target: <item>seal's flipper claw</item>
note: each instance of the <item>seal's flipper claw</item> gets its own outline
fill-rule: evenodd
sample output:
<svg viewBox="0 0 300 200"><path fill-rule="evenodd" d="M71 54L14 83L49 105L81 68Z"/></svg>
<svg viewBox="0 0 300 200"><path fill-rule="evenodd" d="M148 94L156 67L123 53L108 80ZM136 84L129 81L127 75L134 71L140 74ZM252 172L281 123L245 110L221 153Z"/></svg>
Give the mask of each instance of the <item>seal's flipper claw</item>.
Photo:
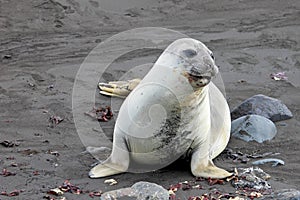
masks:
<svg viewBox="0 0 300 200"><path fill-rule="evenodd" d="M212 178L217 178L219 179L226 178L233 175L233 174L228 172L225 170L215 166L211 160L210 162L209 160L208 165L204 166L203 165L199 165L195 167L192 167L192 171L193 175L197 177Z"/></svg>
<svg viewBox="0 0 300 200"><path fill-rule="evenodd" d="M113 175L122 173L126 171L124 168L118 165L110 163L106 163L104 164L99 164L91 169L89 173L89 177L92 178L99 178Z"/></svg>
<svg viewBox="0 0 300 200"><path fill-rule="evenodd" d="M116 88L116 85L115 84L111 84L111 82L107 83L98 83L98 86L100 89L105 87L106 88Z"/></svg>
<svg viewBox="0 0 300 200"><path fill-rule="evenodd" d="M100 90L100 94L106 95L109 96L120 97L124 98L125 97L138 85L141 80L139 79L131 79L133 80L125 81L115 81L107 83L98 83L98 86L101 91Z"/></svg>
<svg viewBox="0 0 300 200"><path fill-rule="evenodd" d="M117 97L122 98L126 98L126 96L121 96L116 94L110 93L104 91L100 91L99 93L106 96Z"/></svg>
<svg viewBox="0 0 300 200"><path fill-rule="evenodd" d="M110 86L106 87L108 86L103 86L102 82L101 84L99 83L100 94L103 94L109 96L120 97L124 98L124 97L128 96L128 94L132 91L130 90L126 87L123 88L119 87Z"/></svg>

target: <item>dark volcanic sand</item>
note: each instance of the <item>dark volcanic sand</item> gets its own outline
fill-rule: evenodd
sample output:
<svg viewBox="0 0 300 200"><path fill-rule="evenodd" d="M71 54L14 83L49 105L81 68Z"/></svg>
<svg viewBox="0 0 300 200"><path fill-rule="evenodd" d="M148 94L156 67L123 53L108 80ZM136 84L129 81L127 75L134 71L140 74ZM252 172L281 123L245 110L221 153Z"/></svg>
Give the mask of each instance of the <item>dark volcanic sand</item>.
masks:
<svg viewBox="0 0 300 200"><path fill-rule="evenodd" d="M81 154L85 149L79 138L74 125L72 113L72 91L76 73L84 59L97 44L119 32L138 27L151 26L168 28L179 31L203 42L213 50L224 81L229 104L231 109L245 99L256 94L263 94L280 99L288 106L294 115L292 119L277 123L278 135L271 141L263 144L247 143L234 139L230 139L229 148L247 153L256 151L281 153L277 157L287 162L284 166L274 167L266 164L261 168L272 176L270 183L274 189L299 188L300 178L300 138L299 134L300 120L300 52L300 4L298 0L283 1L277 0L252 1L234 0L214 1L210 0L200 1L162 0L145 6L138 4L136 9L124 10L119 6L114 10L100 10L101 2L98 0L83 2L79 0L0 0L0 140L18 141L19 145L11 148L0 147L0 170L6 167L9 171L16 172L16 176L0 177L0 191L24 190L16 199L41 199L50 188L54 188L62 184L64 180L70 179L72 183L85 190L95 191L100 189L104 191L130 186L140 180L158 183L165 187L183 181L193 179L188 167L182 161L166 170L142 174L133 174L129 173L113 176L119 183L113 187L103 183L104 179L88 179L88 171L95 160L90 154ZM138 63L143 57L154 61L160 52L153 51L148 54L136 55L127 55L118 61L117 65ZM251 162L247 164L235 163L221 155L215 161L216 165L231 170L235 167L249 167ZM285 71L289 81L274 81L269 76L271 72ZM126 72L121 69L113 69L110 73L106 73L104 79L112 81ZM53 114L64 117L64 121L54 127L49 127L49 117ZM208 190L190 190L177 195L183 199L193 194L202 194ZM108 136L113 130L114 120L100 125ZM111 103L109 98L96 95L97 101L101 106ZM77 195L66 194L67 199L89 199L88 194ZM223 186L214 186L223 191L234 191L228 183ZM91 134L99 134L96 127L91 127ZM59 156L51 155L49 151L59 151ZM12 167L10 163L17 163L17 167ZM40 175L34 175L33 171L38 171ZM0 195L0 199L9 198ZM106 142L100 141L99 146ZM49 113L43 113L44 108ZM210 188L204 183L205 188Z"/></svg>

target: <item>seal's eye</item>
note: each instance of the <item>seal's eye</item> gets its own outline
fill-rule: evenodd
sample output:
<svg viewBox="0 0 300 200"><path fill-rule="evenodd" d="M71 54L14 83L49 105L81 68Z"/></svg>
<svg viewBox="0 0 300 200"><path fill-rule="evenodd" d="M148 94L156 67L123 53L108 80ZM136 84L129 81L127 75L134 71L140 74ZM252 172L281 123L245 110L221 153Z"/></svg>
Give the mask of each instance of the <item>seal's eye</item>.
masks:
<svg viewBox="0 0 300 200"><path fill-rule="evenodd" d="M191 49L187 49L182 51L186 57L187 56L189 58L193 57L197 55L197 52L195 50Z"/></svg>
<svg viewBox="0 0 300 200"><path fill-rule="evenodd" d="M210 55L213 60L215 60L215 58L212 52Z"/></svg>

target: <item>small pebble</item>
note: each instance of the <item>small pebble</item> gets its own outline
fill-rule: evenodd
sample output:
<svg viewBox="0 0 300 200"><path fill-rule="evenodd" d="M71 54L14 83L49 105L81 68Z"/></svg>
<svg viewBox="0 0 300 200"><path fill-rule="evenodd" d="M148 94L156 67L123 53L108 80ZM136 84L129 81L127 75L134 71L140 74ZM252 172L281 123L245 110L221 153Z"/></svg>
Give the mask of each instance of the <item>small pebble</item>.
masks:
<svg viewBox="0 0 300 200"><path fill-rule="evenodd" d="M12 55L6 54L8 55L4 55L3 58L4 59L11 59L12 57Z"/></svg>

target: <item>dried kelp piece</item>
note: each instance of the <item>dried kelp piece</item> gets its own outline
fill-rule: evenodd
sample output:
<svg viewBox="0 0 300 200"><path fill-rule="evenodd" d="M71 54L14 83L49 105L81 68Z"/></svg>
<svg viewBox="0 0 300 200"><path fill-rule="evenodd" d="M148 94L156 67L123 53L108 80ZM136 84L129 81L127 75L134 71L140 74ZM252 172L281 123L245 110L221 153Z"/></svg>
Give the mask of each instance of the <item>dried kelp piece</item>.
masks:
<svg viewBox="0 0 300 200"><path fill-rule="evenodd" d="M102 192L101 190L100 190L93 192L81 190L78 186L73 185L69 180L65 180L62 185L59 186L55 188L48 191L47 194L50 194L43 197L44 199L57 200L62 200L66 198L64 197L59 197L59 199L52 198L52 197L48 195L62 196L66 193L71 193L77 195L84 194L88 194L91 198L96 197L97 197L101 196Z"/></svg>
<svg viewBox="0 0 300 200"><path fill-rule="evenodd" d="M24 192L24 190L16 190L9 192L9 193L5 191L1 192L0 195L11 197L17 196L22 192Z"/></svg>
<svg viewBox="0 0 300 200"><path fill-rule="evenodd" d="M24 155L31 156L39 153L39 151L32 149L26 149L24 150L19 150L18 152L22 153Z"/></svg>
<svg viewBox="0 0 300 200"><path fill-rule="evenodd" d="M224 180L222 179L216 179L208 178L207 181L210 186L218 184L222 185L225 184Z"/></svg>
<svg viewBox="0 0 300 200"><path fill-rule="evenodd" d="M99 191L95 192L90 192L89 195L91 198L96 197L100 197L102 195L102 191Z"/></svg>
<svg viewBox="0 0 300 200"><path fill-rule="evenodd" d="M3 169L0 175L2 175L4 177L10 176L14 176L17 174L15 172L11 172L6 169Z"/></svg>
<svg viewBox="0 0 300 200"><path fill-rule="evenodd" d="M84 113L89 116L98 120L99 121L106 122L110 120L111 118L112 120L113 114L111 110L111 107L107 106L105 108L101 107L96 108L95 106L91 111L87 112Z"/></svg>
<svg viewBox="0 0 300 200"><path fill-rule="evenodd" d="M64 120L64 118L56 115L52 115L52 117L51 115L49 121L54 125L58 125L60 123Z"/></svg>
<svg viewBox="0 0 300 200"><path fill-rule="evenodd" d="M277 81L280 80L288 80L288 78L285 73L286 72L276 72L278 73L274 73L270 74L270 77L275 80Z"/></svg>
<svg viewBox="0 0 300 200"><path fill-rule="evenodd" d="M59 186L59 189L63 191L64 192L69 192L75 194L80 194L84 192L79 188L79 187L72 184L71 184L69 180L65 180L63 184L64 185Z"/></svg>

